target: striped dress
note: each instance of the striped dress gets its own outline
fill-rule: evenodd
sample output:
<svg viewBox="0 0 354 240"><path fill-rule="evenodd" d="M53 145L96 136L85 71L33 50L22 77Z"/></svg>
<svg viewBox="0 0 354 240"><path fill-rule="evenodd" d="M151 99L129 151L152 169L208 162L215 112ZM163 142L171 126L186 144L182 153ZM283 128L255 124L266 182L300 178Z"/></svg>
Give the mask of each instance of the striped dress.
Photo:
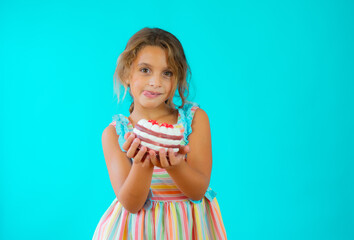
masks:
<svg viewBox="0 0 354 240"><path fill-rule="evenodd" d="M209 188L202 199L198 201L191 200L180 191L166 170L161 168L155 167L153 173L149 196L145 203L144 207L136 214L129 213L116 198L113 201L101 218L96 228L93 236L93 240L134 239L134 240L167 239L171 240L218 239L227 239L219 206L213 190ZM180 128L185 137L183 143L184 145L188 144L188 136L191 132L191 124L195 110L200 106L194 103L186 103L182 109L179 109L178 120L178 124L173 126ZM128 131L132 131L133 127L128 118L120 114L114 116L111 125L116 127L119 138L120 147L125 140L124 133Z"/></svg>

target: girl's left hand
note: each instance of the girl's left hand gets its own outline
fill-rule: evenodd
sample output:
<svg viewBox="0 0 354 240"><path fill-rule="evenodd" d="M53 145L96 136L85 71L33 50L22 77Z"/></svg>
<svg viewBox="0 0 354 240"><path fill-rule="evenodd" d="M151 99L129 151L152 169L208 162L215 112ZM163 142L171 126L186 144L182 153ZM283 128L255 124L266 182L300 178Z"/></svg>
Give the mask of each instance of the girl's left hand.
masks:
<svg viewBox="0 0 354 240"><path fill-rule="evenodd" d="M172 149L168 149L168 150L167 154L164 148L160 149L158 155L159 153L159 161L157 158L154 151L152 150L149 151L150 157L152 164L160 168L169 169L173 168L177 166L183 161L185 161L185 156L190 150L189 146L185 146L180 146L179 150L176 154ZM169 159L166 158L167 155Z"/></svg>

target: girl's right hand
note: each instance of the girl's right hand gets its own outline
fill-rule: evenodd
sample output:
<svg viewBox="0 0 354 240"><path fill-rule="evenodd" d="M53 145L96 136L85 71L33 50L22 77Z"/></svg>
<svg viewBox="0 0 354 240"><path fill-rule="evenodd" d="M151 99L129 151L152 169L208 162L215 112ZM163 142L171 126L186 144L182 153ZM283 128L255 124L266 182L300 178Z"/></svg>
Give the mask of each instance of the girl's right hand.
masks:
<svg viewBox="0 0 354 240"><path fill-rule="evenodd" d="M146 167L150 165L150 157L148 153L147 155L147 149L145 146L141 146L139 150L138 148L140 144L140 139L136 138L134 133L129 132L124 135L124 137L126 140L122 146L123 149L128 152L126 154L128 158L132 158L133 159L133 163L138 164L142 164L143 167Z"/></svg>

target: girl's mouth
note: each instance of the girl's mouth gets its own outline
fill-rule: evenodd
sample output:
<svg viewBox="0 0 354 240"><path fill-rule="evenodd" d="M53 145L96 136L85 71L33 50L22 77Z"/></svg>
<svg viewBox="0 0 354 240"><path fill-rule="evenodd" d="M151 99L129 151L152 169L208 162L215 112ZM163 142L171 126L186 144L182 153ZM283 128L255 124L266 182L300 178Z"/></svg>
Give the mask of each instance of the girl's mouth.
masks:
<svg viewBox="0 0 354 240"><path fill-rule="evenodd" d="M156 93L149 91L145 91L147 90L143 91L144 96L148 97L149 98L154 98L162 94L160 93Z"/></svg>

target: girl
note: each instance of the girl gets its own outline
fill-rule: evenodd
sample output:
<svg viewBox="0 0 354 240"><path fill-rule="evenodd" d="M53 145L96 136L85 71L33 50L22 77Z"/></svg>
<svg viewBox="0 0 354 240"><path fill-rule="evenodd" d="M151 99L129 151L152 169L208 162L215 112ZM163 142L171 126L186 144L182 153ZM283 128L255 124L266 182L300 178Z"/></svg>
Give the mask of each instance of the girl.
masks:
<svg viewBox="0 0 354 240"><path fill-rule="evenodd" d="M158 28L144 28L132 36L123 52L118 59L114 83L123 85L125 89L124 97L128 88L133 100L129 110L130 117L119 114L115 115L111 124L103 131L102 140L104 155L111 183L116 196L112 203L101 218L94 233L93 239L227 239L218 203L215 197L216 193L208 187L210 179L212 163L211 138L208 116L196 103L186 102L185 92L188 88L186 77L190 71L182 46L178 39L170 33ZM157 153L153 150L148 151L145 146L138 147L141 142L132 131L138 121L143 118L149 120L155 120L159 123L167 123L179 128L184 137L178 153L173 153L172 149L161 149ZM173 102L173 98L177 89L183 103L177 109ZM117 93L119 100L119 87Z"/></svg>

